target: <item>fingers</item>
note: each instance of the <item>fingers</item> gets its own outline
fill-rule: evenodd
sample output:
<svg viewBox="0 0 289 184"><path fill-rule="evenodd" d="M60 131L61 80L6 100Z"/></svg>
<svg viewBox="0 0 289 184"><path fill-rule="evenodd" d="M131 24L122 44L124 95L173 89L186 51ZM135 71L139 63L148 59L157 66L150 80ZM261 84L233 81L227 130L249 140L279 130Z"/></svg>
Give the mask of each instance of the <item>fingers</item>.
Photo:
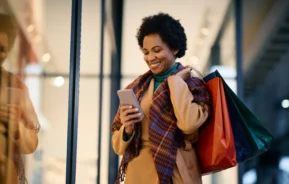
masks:
<svg viewBox="0 0 289 184"><path fill-rule="evenodd" d="M131 109L133 107L130 105L124 105L120 104L120 112L123 112L128 109Z"/></svg>
<svg viewBox="0 0 289 184"><path fill-rule="evenodd" d="M120 115L125 117L131 114L134 114L138 112L139 110L138 108L134 108L130 105L121 105L120 108Z"/></svg>
<svg viewBox="0 0 289 184"><path fill-rule="evenodd" d="M0 110L11 112L18 112L20 109L18 105L13 105L7 104L9 105L2 105L0 106Z"/></svg>
<svg viewBox="0 0 289 184"><path fill-rule="evenodd" d="M9 113L4 111L0 111L0 121L5 123L9 122Z"/></svg>
<svg viewBox="0 0 289 184"><path fill-rule="evenodd" d="M126 116L124 119L124 123L127 123L127 126L128 125L138 122L142 121L141 120L141 113L134 113L136 114L131 114ZM132 122L130 123L127 122Z"/></svg>
<svg viewBox="0 0 289 184"><path fill-rule="evenodd" d="M0 119L2 122L6 122L6 123L10 121L17 121L19 119L20 115L19 107L18 106L10 105L2 105L0 108Z"/></svg>
<svg viewBox="0 0 289 184"><path fill-rule="evenodd" d="M121 123L126 127L131 127L132 125L141 121L141 117L142 113L138 113L139 111L139 109L138 108L134 108L130 105L120 105L120 115Z"/></svg>

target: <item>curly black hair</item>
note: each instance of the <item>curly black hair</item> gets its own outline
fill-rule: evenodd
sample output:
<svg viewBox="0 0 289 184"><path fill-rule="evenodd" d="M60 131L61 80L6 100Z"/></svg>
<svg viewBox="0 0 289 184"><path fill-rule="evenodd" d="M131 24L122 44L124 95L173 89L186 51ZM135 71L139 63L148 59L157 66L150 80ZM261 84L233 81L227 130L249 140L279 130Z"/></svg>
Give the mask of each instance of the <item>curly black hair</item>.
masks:
<svg viewBox="0 0 289 184"><path fill-rule="evenodd" d="M0 13L0 32L3 32L7 34L8 38L8 51L10 51L14 44L17 34L17 28L16 23L13 18L12 16L6 14Z"/></svg>
<svg viewBox="0 0 289 184"><path fill-rule="evenodd" d="M138 30L136 37L137 37L138 43L141 48L143 47L143 41L145 36L152 34L158 34L161 38L163 42L164 42L168 45L170 49L174 50L178 50L178 53L176 55L177 58L180 58L185 55L185 53L187 49L187 40L186 35L184 29L180 23L179 20L174 19L173 17L165 13L161 13L143 18L143 22Z"/></svg>

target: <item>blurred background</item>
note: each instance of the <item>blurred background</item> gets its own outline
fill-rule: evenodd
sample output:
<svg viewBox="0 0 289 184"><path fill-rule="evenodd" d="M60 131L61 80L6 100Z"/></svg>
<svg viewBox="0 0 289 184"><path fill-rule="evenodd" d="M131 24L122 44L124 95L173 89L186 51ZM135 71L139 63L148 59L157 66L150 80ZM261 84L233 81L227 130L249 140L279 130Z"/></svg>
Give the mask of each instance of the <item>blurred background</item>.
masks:
<svg viewBox="0 0 289 184"><path fill-rule="evenodd" d="M119 159L112 150L110 140L110 125L115 114L119 103L116 92L148 69L137 44L136 33L143 17L161 12L169 13L181 22L187 35L188 49L185 56L178 61L185 65L192 65L205 75L217 68L233 89L275 137L273 144L268 152L231 169L203 177L203 184L289 184L289 178L289 24L289 0L145 0L82 0L81 44L79 93L78 118L76 171L76 183L94 184L92 183L111 184L115 182ZM71 89L69 85L71 47L75 42L71 40L71 18L76 12L72 11L72 0L0 0L0 13L11 15L17 24L18 34L14 45L3 67L20 77L27 85L42 128L39 133L39 143L37 149L33 154L23 155L27 179L29 184L61 184L66 182L67 152L67 146L75 141L71 131L68 131L69 119L69 107L75 105L68 100Z"/></svg>

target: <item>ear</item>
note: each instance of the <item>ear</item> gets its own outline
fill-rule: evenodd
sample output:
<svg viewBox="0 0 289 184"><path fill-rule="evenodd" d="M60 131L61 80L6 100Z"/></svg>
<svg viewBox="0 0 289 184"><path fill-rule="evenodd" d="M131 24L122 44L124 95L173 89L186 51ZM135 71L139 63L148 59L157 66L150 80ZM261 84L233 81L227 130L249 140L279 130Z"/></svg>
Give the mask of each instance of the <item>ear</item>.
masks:
<svg viewBox="0 0 289 184"><path fill-rule="evenodd" d="M176 56L179 51L178 49L176 50L172 50L174 56Z"/></svg>

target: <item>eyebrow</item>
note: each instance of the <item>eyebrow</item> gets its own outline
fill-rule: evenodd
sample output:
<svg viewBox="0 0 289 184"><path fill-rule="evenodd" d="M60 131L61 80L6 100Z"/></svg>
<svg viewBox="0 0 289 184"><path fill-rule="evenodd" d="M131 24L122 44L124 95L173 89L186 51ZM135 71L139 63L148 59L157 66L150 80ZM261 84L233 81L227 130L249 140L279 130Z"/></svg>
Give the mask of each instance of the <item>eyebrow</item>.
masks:
<svg viewBox="0 0 289 184"><path fill-rule="evenodd" d="M152 47L151 49L153 49L157 47L163 48L162 47L157 45L157 46ZM145 48L144 48L141 50L149 50Z"/></svg>

